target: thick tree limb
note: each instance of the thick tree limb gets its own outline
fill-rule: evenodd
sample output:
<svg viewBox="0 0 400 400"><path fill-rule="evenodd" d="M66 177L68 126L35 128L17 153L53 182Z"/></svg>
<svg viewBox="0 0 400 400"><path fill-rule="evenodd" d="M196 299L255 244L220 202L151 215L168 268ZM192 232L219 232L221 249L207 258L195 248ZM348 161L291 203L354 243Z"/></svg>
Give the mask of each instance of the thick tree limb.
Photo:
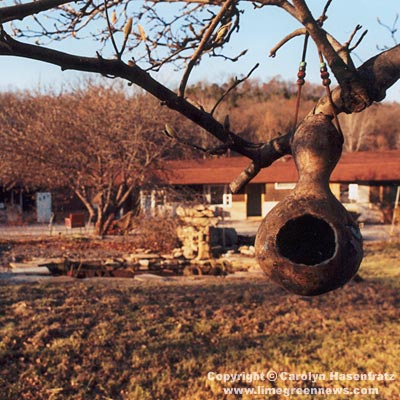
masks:
<svg viewBox="0 0 400 400"><path fill-rule="evenodd" d="M261 169L270 166L275 161L283 156L291 153L290 142L291 142L292 134L290 133L273 139L269 142L264 144L259 151L258 157L252 161L230 185L230 189L233 193L237 193L245 186L259 173Z"/></svg>
<svg viewBox="0 0 400 400"><path fill-rule="evenodd" d="M368 90L368 95L371 101L378 102L383 100L386 95L386 90L400 79L400 44L395 47L379 54L369 60L359 67L357 71L359 78ZM230 186L233 193L238 191L255 177L261 169L267 167L282 156L291 152L290 145L292 134L285 135L273 140L262 147L265 153L261 155L258 160L253 160L239 176L232 182ZM336 114L349 111L347 107L343 102L343 97L341 94L342 88L339 86L332 91L332 98L334 105ZM317 104L310 114L315 114L322 113L326 115L334 115L330 101L328 97L324 96Z"/></svg>
<svg viewBox="0 0 400 400"><path fill-rule="evenodd" d="M233 132L227 132L224 126L205 111L198 108L183 98L177 95L159 82L152 78L149 74L133 63L126 64L120 60L116 59L104 59L101 57L96 58L76 56L55 50L16 41L3 31L0 36L0 55L23 57L37 60L60 66L62 70L76 70L97 73L107 76L118 77L126 80L144 89L170 108L180 113L206 130L218 139L224 143L230 143L229 147L234 151L251 159L257 158L260 146L247 141L241 138Z"/></svg>
<svg viewBox="0 0 400 400"><path fill-rule="evenodd" d="M8 22L14 20L21 20L26 17L31 15L45 11L67 3L71 2L71 0L40 0L29 3L19 4L14 6L4 7L0 8L0 22L3 23Z"/></svg>
<svg viewBox="0 0 400 400"><path fill-rule="evenodd" d="M385 98L387 89L389 88L400 79L400 45L385 51L370 59L359 67L357 71L359 78L363 83L371 100L375 102L380 102ZM332 97L337 115L343 112L350 113L343 101L341 93L343 89L339 86L332 91ZM328 115L333 115L330 103L328 97L324 97L320 99L312 113L322 113Z"/></svg>
<svg viewBox="0 0 400 400"><path fill-rule="evenodd" d="M307 30L315 43L324 56L342 89L341 93L343 105L347 108L348 112L357 112L361 111L370 105L372 101L368 96L368 93L363 81L359 77L352 63L345 63L329 41L325 32L313 17L304 0L292 0L296 10L295 16Z"/></svg>

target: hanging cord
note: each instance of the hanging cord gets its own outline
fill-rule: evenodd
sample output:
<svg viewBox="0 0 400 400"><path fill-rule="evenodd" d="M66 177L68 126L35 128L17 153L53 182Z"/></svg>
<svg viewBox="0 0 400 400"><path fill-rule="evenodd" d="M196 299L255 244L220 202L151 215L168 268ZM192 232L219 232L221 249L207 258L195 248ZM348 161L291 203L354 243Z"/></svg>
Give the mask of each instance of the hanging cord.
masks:
<svg viewBox="0 0 400 400"><path fill-rule="evenodd" d="M320 64L320 74L322 81L323 86L325 86L328 99L331 106L337 130L341 135L343 139L343 134L336 111L336 109L333 101L332 94L330 87L331 81L329 77L330 77L330 75L327 69L327 66L323 58L323 56L321 52L319 52Z"/></svg>
<svg viewBox="0 0 400 400"><path fill-rule="evenodd" d="M297 125L300 105L302 88L305 83L306 69L306 56L309 37L310 36L308 32L306 32L303 47L302 58L299 66L299 70L297 74L298 79L297 81L298 89L296 103L293 132L295 132ZM326 69L326 65L324 62L324 71L322 71L322 66L323 60L321 51L319 53L321 64L321 78L323 72L328 74L327 75L326 79L328 79L326 87L330 103L332 107L338 131L342 134L333 103L331 94L329 86L330 85L329 74ZM324 22L327 18L326 14L330 5L333 0L328 0L323 10L322 15L318 18L317 23L322 28Z"/></svg>
<svg viewBox="0 0 400 400"><path fill-rule="evenodd" d="M298 78L297 83L298 87L296 103L294 122L293 131L295 131L296 130L299 112L300 103L301 99L301 94L302 88L305 83L306 69L307 64L305 60L306 60L307 47L308 43L309 35L307 32L305 35L303 48L302 57L297 75Z"/></svg>

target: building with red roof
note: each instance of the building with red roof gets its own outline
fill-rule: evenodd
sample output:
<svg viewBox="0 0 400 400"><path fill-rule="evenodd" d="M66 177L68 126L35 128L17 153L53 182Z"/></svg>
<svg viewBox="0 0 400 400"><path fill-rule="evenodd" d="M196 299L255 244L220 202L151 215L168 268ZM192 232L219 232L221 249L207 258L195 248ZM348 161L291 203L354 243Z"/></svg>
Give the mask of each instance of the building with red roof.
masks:
<svg viewBox="0 0 400 400"><path fill-rule="evenodd" d="M229 189L229 185L243 170L249 162L248 158L240 157L223 157L207 159L172 161L166 163L165 168L158 178L158 184L166 186L172 186L179 189L189 188L196 194L202 196L204 200L227 218L240 219L263 216L293 189L298 179L298 175L292 156L286 156L261 171L244 190L237 194L232 194ZM393 207L397 188L400 184L400 149L391 151L344 153L331 176L330 183L331 190L340 201L351 211L361 214L360 220L372 219L376 222L384 218L384 207ZM156 204L148 199L147 204ZM147 196L152 196L148 191Z"/></svg>

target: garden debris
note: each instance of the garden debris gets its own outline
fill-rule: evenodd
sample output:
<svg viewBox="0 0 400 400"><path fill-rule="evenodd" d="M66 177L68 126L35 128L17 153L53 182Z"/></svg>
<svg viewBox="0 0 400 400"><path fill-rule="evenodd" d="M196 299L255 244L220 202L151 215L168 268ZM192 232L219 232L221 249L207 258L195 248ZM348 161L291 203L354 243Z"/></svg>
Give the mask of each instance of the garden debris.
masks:
<svg viewBox="0 0 400 400"><path fill-rule="evenodd" d="M238 250L240 254L242 254L248 256L255 256L255 247L253 246L240 246Z"/></svg>
<svg viewBox="0 0 400 400"><path fill-rule="evenodd" d="M176 211L177 215L184 224L177 229L177 234L179 239L182 244L181 251L186 259L206 260L211 259L221 254L226 249L237 245L238 241L238 236L234 228L221 228L217 226L220 221L220 217L215 216L215 211L202 205L190 208L178 207Z"/></svg>

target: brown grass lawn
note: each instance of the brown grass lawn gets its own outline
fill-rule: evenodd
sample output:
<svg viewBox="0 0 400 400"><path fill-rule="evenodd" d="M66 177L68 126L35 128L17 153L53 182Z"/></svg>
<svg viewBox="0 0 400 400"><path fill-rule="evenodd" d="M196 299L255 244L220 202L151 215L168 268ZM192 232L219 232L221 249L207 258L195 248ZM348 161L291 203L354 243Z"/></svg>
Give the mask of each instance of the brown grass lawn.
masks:
<svg viewBox="0 0 400 400"><path fill-rule="evenodd" d="M288 294L273 284L263 280L208 277L199 279L162 282L140 282L136 280L95 279L77 280L56 279L39 283L15 283L0 281L0 399L131 399L135 400L158 399L274 399L289 398L282 395L225 395L223 387L313 387L363 389L374 387L379 389L379 395L337 395L313 397L324 399L400 399L400 343L399 306L400 243L368 245L361 271L364 282L352 282L341 289L315 298L305 298ZM327 378L313 383L309 380L224 383L207 379L207 372L227 373L254 372L262 373L270 370L299 374L305 372L327 374ZM361 373L381 373L396 374L396 381L333 381L328 379L331 371L348 374ZM293 399L310 399L312 396L294 395Z"/></svg>

